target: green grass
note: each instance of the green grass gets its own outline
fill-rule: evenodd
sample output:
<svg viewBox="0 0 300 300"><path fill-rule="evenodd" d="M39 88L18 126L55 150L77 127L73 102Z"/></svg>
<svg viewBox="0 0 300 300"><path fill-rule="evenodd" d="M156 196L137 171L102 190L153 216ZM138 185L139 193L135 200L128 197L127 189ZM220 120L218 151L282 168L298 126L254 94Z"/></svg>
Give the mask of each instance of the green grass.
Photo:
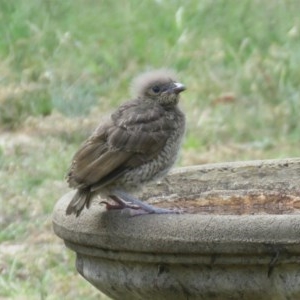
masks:
<svg viewBox="0 0 300 300"><path fill-rule="evenodd" d="M189 88L182 96L181 104L187 115L188 127L179 165L186 165L233 160L276 158L298 156L300 133L300 67L300 25L299 20L300 2L295 0L270 1L266 0L205 0L115 1L1 0L0 5L0 238L0 299L100 299L97 291L76 274L73 256L54 235L51 228L51 212L56 200L68 190L63 178L75 150L103 117L119 104L130 97L129 84L135 75L149 68L168 67L177 70L181 81Z"/></svg>

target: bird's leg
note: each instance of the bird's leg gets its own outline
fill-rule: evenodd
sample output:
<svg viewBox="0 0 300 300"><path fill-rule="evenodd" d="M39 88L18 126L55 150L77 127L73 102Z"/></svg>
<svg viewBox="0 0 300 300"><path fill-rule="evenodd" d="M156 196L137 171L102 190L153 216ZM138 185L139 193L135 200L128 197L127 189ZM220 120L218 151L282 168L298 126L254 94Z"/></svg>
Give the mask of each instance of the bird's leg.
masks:
<svg viewBox="0 0 300 300"><path fill-rule="evenodd" d="M101 201L101 203L105 204L107 210L118 209L130 208L133 209L139 209L139 206L132 204L126 202L117 196L115 195L109 195L109 199L110 198L117 204L111 204L106 201Z"/></svg>
<svg viewBox="0 0 300 300"><path fill-rule="evenodd" d="M177 214L183 212L179 210L166 209L162 208L158 208L146 203L141 201L126 193L126 192L115 189L114 191L113 189L113 193L119 200L122 199L128 206L128 202L134 204L136 210L137 209L141 209L147 213L150 214ZM143 214L145 213L140 213Z"/></svg>

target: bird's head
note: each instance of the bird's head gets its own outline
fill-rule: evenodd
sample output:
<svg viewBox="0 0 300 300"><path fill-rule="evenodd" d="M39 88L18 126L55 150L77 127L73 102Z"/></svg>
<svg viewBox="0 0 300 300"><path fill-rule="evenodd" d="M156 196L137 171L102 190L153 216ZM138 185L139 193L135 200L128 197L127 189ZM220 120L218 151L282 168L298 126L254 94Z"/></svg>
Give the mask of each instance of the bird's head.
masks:
<svg viewBox="0 0 300 300"><path fill-rule="evenodd" d="M161 69L159 70L151 71L144 73L139 76L133 81L132 88L134 95L138 97L147 101L154 101L158 103L163 106L173 106L177 104L179 100L180 93L186 89L184 85L178 82L174 73L169 70Z"/></svg>

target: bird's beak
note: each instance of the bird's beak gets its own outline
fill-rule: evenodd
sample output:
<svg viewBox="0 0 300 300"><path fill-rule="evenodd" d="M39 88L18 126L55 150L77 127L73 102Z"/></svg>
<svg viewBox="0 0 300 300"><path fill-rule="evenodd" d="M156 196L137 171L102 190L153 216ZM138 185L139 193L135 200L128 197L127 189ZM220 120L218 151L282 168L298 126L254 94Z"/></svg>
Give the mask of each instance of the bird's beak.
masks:
<svg viewBox="0 0 300 300"><path fill-rule="evenodd" d="M183 84L176 82L175 81L174 86L172 89L172 93L173 92L176 94L178 94L185 90L186 90L186 88Z"/></svg>

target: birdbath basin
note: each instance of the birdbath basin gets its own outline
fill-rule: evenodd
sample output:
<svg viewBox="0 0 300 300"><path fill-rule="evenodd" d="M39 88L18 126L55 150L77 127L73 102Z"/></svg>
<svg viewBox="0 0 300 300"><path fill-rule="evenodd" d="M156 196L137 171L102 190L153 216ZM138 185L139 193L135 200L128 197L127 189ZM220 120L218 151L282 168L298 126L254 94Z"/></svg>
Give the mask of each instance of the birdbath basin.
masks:
<svg viewBox="0 0 300 300"><path fill-rule="evenodd" d="M55 233L64 240L67 247L76 252L76 266L79 273L99 290L113 299L139 299L143 300L178 299L300 299L300 159L292 159L255 161L214 164L174 169L164 181L150 184L139 194L139 198L159 207L180 208L186 210L184 214L164 215L146 215L131 217L128 210L118 211L106 211L96 198L88 211L84 210L78 218L74 216L66 216L65 210L72 197L73 192L68 193L59 200L54 208L53 225Z"/></svg>

